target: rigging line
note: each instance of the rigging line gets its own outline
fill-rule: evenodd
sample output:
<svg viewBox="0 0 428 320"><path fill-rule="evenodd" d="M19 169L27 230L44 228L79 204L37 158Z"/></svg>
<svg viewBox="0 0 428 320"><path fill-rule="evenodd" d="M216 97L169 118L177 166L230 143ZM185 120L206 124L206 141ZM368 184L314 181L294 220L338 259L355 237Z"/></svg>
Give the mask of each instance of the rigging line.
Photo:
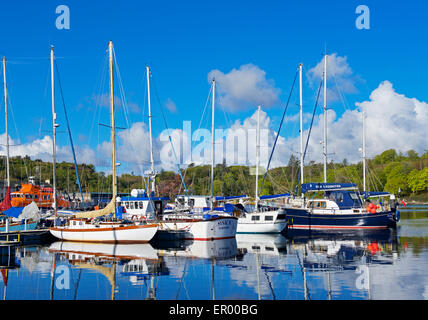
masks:
<svg viewBox="0 0 428 320"><path fill-rule="evenodd" d="M199 124L197 131L199 131L200 127L201 127L204 116L204 115L206 111L210 96L211 96L212 86L210 86L210 88L206 101L201 118ZM188 137L190 138L190 142L191 150L193 150L193 142L192 137ZM186 167L186 168L184 171L184 177L183 177L185 180L186 176L188 167ZM194 181L195 174L194 173L191 185L193 185L193 181ZM191 156L192 154L194 152L191 152Z"/></svg>
<svg viewBox="0 0 428 320"><path fill-rule="evenodd" d="M338 88L339 95L345 108L345 110L350 110L349 106L348 108L347 100L345 104L346 97L343 94L337 82L337 79L335 73L333 73L333 78L335 82L336 86L337 90Z"/></svg>
<svg viewBox="0 0 428 320"><path fill-rule="evenodd" d="M129 113L129 109L128 107L122 80L121 77L119 68L116 57L115 49L113 47L113 55L115 66L117 68L115 68L119 86L119 90L121 97L121 103L123 107L124 111L125 120L128 127L129 129L129 121L128 117Z"/></svg>
<svg viewBox="0 0 428 320"><path fill-rule="evenodd" d="M123 112L125 119L126 124L128 128L130 128L129 115L129 110L126 97L122 79L121 76L119 67L117 61L116 52L115 54L115 50L113 47L113 56L115 65L115 69L118 81L120 98L121 100L121 104L123 108ZM132 139L130 139L131 137L131 133L128 129L128 135L129 139L131 142L131 146L135 155L136 151L137 153L137 149L134 144Z"/></svg>
<svg viewBox="0 0 428 320"><path fill-rule="evenodd" d="M285 107L284 110L280 124L279 129L276 136L272 150L271 154L269 158L268 164L260 187L260 190L262 190L263 185L268 172L269 168L272 158L275 147L280 133L281 128L283 124L285 116L289 103L293 90L299 71L297 69L293 82L288 99Z"/></svg>
<svg viewBox="0 0 428 320"><path fill-rule="evenodd" d="M320 95L323 79L321 79L318 91L316 100L313 111L310 125L308 135L306 142L304 151L303 156L303 161L304 161L306 154L311 133L315 116ZM300 175L298 175L298 178L297 183L295 189L295 194L297 194L298 186L300 182Z"/></svg>
<svg viewBox="0 0 428 320"><path fill-rule="evenodd" d="M243 167L239 165L238 168L240 174L242 179L244 182L244 190L246 187L246 193L250 194L251 187L247 179L247 175L245 175L243 171ZM233 124L231 119L229 115L226 113L224 108L220 108L224 111L223 112L226 122L226 125L230 128L232 125ZM227 149L226 150L227 152Z"/></svg>
<svg viewBox="0 0 428 320"><path fill-rule="evenodd" d="M60 78L58 66L56 62L56 59L54 59L55 67L56 72L60 91L61 95L64 112L68 131L68 135L69 135L72 152L74 163L76 174L76 182L79 188L79 189L81 196L82 201L84 200L81 186L80 181L79 173L77 163L74 146L70 127L66 108L65 101L63 93L62 86Z"/></svg>
<svg viewBox="0 0 428 320"><path fill-rule="evenodd" d="M154 89L158 104L159 104L159 109L160 109L163 120L168 133L168 136L172 150L176 163L178 172L180 176L182 183L186 193L187 196L188 194L188 190L185 183L184 179L182 175L181 170L179 163L171 137L170 130L167 123L165 115L163 111L162 104L161 104L157 88L156 82L152 74L153 89Z"/></svg>
<svg viewBox="0 0 428 320"><path fill-rule="evenodd" d="M93 133L94 125L96 123L97 123L95 120L98 115L98 124L100 121L100 117L101 93L102 89L105 85L106 74L107 56L106 54L104 57L104 61L101 68L99 78L100 79L99 83L95 85L95 86L97 90L93 90L97 92L97 93L94 100L95 100L95 108L92 121L91 124L91 128L89 132L89 136L88 139L89 143L91 142ZM99 137L99 126L96 126L97 130Z"/></svg>
<svg viewBox="0 0 428 320"><path fill-rule="evenodd" d="M12 105L13 95L13 90L10 89L14 87L8 86L7 91L8 98L7 100L8 106L8 110L9 110L12 117L13 123L15 130L16 134L18 137L18 145L20 144L21 140L19 132L17 128L17 126L14 113L14 109ZM27 181L29 177L27 163L25 159L25 157L21 157L22 160L24 165L27 179ZM10 80L12 77L12 82L13 84L13 79L11 74L9 72L7 75ZM7 68L3 71L7 72Z"/></svg>

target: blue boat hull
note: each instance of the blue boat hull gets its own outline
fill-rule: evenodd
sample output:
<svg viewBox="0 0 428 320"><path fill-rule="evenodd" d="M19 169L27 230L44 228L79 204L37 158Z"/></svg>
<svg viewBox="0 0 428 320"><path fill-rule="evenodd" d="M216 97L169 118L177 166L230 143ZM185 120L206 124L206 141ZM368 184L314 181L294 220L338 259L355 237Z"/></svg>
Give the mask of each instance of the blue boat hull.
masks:
<svg viewBox="0 0 428 320"><path fill-rule="evenodd" d="M285 210L288 229L319 230L345 230L368 229L383 229L396 226L396 222L393 218L393 214L391 211L372 214L373 213L345 214L312 214L306 210L302 209L287 208Z"/></svg>
<svg viewBox="0 0 428 320"><path fill-rule="evenodd" d="M9 226L9 231L16 231L31 230L35 230L37 226L38 223L37 222L33 222L31 223L27 223L26 225L23 223L11 223ZM3 223L1 226L0 224L0 232L4 232L6 231L6 227Z"/></svg>

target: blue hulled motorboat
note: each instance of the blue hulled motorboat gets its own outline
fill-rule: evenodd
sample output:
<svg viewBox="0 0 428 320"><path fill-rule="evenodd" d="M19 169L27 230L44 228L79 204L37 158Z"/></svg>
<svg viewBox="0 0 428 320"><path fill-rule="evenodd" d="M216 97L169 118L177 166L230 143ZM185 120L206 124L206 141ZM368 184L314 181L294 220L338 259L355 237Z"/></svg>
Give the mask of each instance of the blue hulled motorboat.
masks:
<svg viewBox="0 0 428 320"><path fill-rule="evenodd" d="M300 229L307 230L322 230L326 231L337 230L378 229L383 229L396 226L396 224L399 220L399 212L396 210L395 201L389 204L384 204L376 206L365 207L361 195L358 191L355 184L347 183L306 183L301 185L301 191L304 196L303 201L300 206L291 206L285 209L287 224L287 229L292 230ZM306 192L323 192L325 197L307 199Z"/></svg>

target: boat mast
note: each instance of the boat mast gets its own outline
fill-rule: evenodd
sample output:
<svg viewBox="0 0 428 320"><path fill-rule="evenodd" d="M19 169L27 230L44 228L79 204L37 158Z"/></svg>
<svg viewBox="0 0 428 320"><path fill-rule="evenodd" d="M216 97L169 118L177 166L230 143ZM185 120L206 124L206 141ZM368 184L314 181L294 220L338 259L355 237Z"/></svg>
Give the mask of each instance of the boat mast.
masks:
<svg viewBox="0 0 428 320"><path fill-rule="evenodd" d="M365 111L363 108L362 113L362 145L363 143L362 150L363 169L363 190L365 193L366 189L366 159L365 132Z"/></svg>
<svg viewBox="0 0 428 320"><path fill-rule="evenodd" d="M6 139L6 149L7 169L7 186L9 189L10 185L10 180L9 159L9 144L8 123L8 116L7 95L7 90L6 77L5 62L6 60L4 56L3 59L3 72L4 88L4 92L5 112L5 119Z"/></svg>
<svg viewBox="0 0 428 320"><path fill-rule="evenodd" d="M211 141L212 139L211 158L211 194L210 209L213 210L214 194L213 186L214 176L214 160L215 156L214 153L215 149L214 142L215 144L214 135L214 125L215 105L215 79L213 79L212 82L212 126L211 130L212 134Z"/></svg>
<svg viewBox="0 0 428 320"><path fill-rule="evenodd" d="M324 183L328 182L327 181L327 55L325 52L324 63L324 130L323 134L324 134L323 141L323 145L324 165Z"/></svg>
<svg viewBox="0 0 428 320"><path fill-rule="evenodd" d="M257 124L256 151L256 175L255 194L255 206L254 211L257 212L258 210L258 204L259 200L258 191L258 182L260 158L260 116L261 106L258 106Z"/></svg>
<svg viewBox="0 0 428 320"><path fill-rule="evenodd" d="M117 187L116 180L116 165L115 142L115 128L114 105L114 100L113 77L113 45L112 41L109 41L109 61L110 83L110 95L111 117L111 130L112 152L112 199L116 202ZM115 208L113 215L114 218L116 218L116 210ZM116 208L116 203L115 206Z"/></svg>
<svg viewBox="0 0 428 320"><path fill-rule="evenodd" d="M52 134L53 140L53 203L54 213L56 217L57 215L57 199L56 192L57 194L56 187L56 128L57 126L56 121L55 102L54 79L54 48L52 45L51 47L50 61L51 65L51 91L52 113L52 126L53 130Z"/></svg>
<svg viewBox="0 0 428 320"><path fill-rule="evenodd" d="M154 161L153 149L152 132L152 119L151 110L150 89L150 67L146 65L147 78L148 98L148 103L149 121L149 125L150 145L150 149L151 169L150 176L152 180L152 192L155 193L155 182Z"/></svg>
<svg viewBox="0 0 428 320"><path fill-rule="evenodd" d="M305 183L304 182L304 163L303 142L303 114L302 93L302 69L303 65L301 62L299 65L299 73L300 93L300 176L301 184Z"/></svg>

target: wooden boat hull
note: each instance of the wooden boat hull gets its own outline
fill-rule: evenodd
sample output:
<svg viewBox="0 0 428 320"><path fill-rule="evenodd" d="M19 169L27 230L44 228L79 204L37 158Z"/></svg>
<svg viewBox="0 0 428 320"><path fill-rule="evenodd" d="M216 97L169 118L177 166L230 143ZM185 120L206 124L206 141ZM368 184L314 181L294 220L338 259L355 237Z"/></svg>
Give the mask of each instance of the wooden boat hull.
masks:
<svg viewBox="0 0 428 320"><path fill-rule="evenodd" d="M201 219L181 219L165 221L160 222L159 230L184 230L184 240L201 240L203 241L212 240L226 239L235 237L236 234L238 218L230 216L221 216L205 220Z"/></svg>
<svg viewBox="0 0 428 320"><path fill-rule="evenodd" d="M53 227L49 228L50 233L55 237L62 240L71 241L88 242L111 243L146 243L150 241L156 233L158 229L158 224L145 224L141 225L117 226L95 228L97 227L85 228L81 229L65 227Z"/></svg>

